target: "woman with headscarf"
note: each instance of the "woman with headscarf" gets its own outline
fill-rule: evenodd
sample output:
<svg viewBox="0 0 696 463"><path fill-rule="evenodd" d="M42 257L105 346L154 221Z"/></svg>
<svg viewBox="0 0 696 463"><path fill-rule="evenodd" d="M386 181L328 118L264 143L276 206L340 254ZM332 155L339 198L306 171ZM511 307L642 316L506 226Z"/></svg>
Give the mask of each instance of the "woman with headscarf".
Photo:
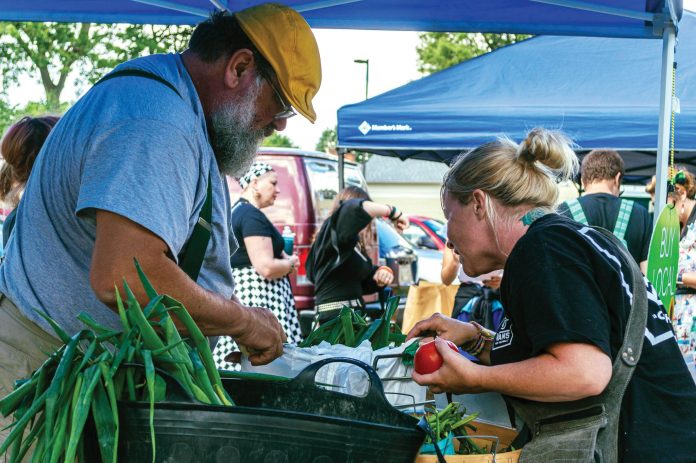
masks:
<svg viewBox="0 0 696 463"><path fill-rule="evenodd" d="M263 307L273 311L285 330L289 343L298 343L301 339L301 333L290 282L288 276L298 267L299 259L294 255L287 255L284 251L284 240L280 233L261 210L273 205L280 191L278 184L278 176L271 166L262 162L257 162L238 180L243 190L240 199L232 206L231 223L232 231L239 245L239 249L231 258L231 264L235 281L235 293L240 302L248 306ZM214 357L218 368L225 369L239 368L236 364L227 361L226 357L232 352L236 351L236 345L231 337L225 336L219 339L214 352Z"/></svg>

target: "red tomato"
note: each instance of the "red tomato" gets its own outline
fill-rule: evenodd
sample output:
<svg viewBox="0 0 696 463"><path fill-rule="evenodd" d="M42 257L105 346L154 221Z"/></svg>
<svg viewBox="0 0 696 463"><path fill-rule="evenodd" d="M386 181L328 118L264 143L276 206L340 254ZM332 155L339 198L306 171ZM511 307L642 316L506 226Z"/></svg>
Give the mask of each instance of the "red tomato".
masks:
<svg viewBox="0 0 696 463"><path fill-rule="evenodd" d="M420 346L416 352L414 360L414 367L416 372L420 374L427 374L432 373L437 370L442 366L443 360L436 347L435 341L432 341ZM449 347L456 352L459 353L457 346L451 341L446 341Z"/></svg>

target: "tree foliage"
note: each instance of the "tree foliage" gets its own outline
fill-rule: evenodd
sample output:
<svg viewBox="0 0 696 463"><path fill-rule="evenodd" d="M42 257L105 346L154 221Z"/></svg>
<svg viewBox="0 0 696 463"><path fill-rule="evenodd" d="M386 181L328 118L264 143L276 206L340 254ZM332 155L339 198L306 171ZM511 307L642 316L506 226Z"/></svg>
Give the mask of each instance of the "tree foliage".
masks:
<svg viewBox="0 0 696 463"><path fill-rule="evenodd" d="M337 132L336 127L332 128L326 128L322 133L315 147L316 151L324 152L328 153L335 149L337 145Z"/></svg>
<svg viewBox="0 0 696 463"><path fill-rule="evenodd" d="M0 98L0 137L2 137L9 126L13 123L16 116L16 112L14 108L8 103L3 99Z"/></svg>
<svg viewBox="0 0 696 463"><path fill-rule="evenodd" d="M418 59L418 71L428 74L442 70L461 62L527 38L531 36L518 34L464 33L435 32L419 34L420 43L417 47Z"/></svg>
<svg viewBox="0 0 696 463"><path fill-rule="evenodd" d="M271 147L299 148L293 142L290 138L275 131L272 135L264 139L262 146Z"/></svg>
<svg viewBox="0 0 696 463"><path fill-rule="evenodd" d="M0 24L0 72L5 90L18 83L20 78L29 75L41 83L45 91L44 102L49 112L59 112L61 104L61 95L72 71L80 70L75 79L78 86L94 82L120 62L142 55L183 50L188 40L191 28L182 26L126 25L111 25L80 23L47 23L8 22Z"/></svg>

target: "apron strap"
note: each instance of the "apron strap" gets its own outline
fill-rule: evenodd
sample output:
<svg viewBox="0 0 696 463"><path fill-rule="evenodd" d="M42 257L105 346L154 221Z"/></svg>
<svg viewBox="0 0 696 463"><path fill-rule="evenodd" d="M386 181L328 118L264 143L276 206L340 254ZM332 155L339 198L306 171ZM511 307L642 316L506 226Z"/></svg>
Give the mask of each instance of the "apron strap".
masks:
<svg viewBox="0 0 696 463"><path fill-rule="evenodd" d="M627 243L625 239L625 236L627 229L632 210L634 205L634 201L626 199L621 199L620 207L613 233L626 247Z"/></svg>
<svg viewBox="0 0 696 463"><path fill-rule="evenodd" d="M199 275L212 234L212 182L209 174L208 179L206 197L198 218L191 235L179 254L179 266L192 280L196 281Z"/></svg>
<svg viewBox="0 0 696 463"><path fill-rule="evenodd" d="M108 80L119 77L141 77L159 82L173 90L179 97L183 99L183 97L175 86L165 79L154 73L145 70L132 68L128 69L124 69L112 72L106 75L94 84L95 86Z"/></svg>
<svg viewBox="0 0 696 463"><path fill-rule="evenodd" d="M572 200L566 201L566 205L567 205L572 216L575 221L585 225L589 225L589 224L580 203L576 198Z"/></svg>

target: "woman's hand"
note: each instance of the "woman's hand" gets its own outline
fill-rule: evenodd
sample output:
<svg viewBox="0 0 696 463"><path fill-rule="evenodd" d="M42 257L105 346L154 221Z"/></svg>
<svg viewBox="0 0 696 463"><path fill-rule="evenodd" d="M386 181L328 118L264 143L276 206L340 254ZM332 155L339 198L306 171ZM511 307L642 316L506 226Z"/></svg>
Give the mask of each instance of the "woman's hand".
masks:
<svg viewBox="0 0 696 463"><path fill-rule="evenodd" d="M397 212L398 219L394 219L392 222L398 231L403 232L409 225L409 221L407 217L401 212ZM402 214L399 217L398 214Z"/></svg>
<svg viewBox="0 0 696 463"><path fill-rule="evenodd" d="M479 336L477 328L469 323L464 322L445 316L440 313L435 313L430 317L415 324L409 332L407 336L407 341L414 337L426 335L427 336L437 336L450 341L459 346L463 345Z"/></svg>
<svg viewBox="0 0 696 463"><path fill-rule="evenodd" d="M389 285L393 282L394 276L392 271L387 267L382 266L378 268L373 276L374 281L376 282L378 286L383 287Z"/></svg>
<svg viewBox="0 0 696 463"><path fill-rule="evenodd" d="M487 279L482 281L483 285L490 288L495 289L499 289L502 279L502 277L498 275L494 275Z"/></svg>
<svg viewBox="0 0 696 463"><path fill-rule="evenodd" d="M436 338L435 341L437 349L443 360L442 366L434 372L429 374L419 374L414 370L412 377L417 384L428 386L433 393L453 392L456 393L477 393L482 391L480 378L484 373L484 367L476 364L470 361L462 355L453 351L442 338Z"/></svg>
<svg viewBox="0 0 696 463"><path fill-rule="evenodd" d="M298 256L293 254L293 255L287 257L288 262L289 261L291 266L289 271L288 274L294 273L299 265L300 261Z"/></svg>

